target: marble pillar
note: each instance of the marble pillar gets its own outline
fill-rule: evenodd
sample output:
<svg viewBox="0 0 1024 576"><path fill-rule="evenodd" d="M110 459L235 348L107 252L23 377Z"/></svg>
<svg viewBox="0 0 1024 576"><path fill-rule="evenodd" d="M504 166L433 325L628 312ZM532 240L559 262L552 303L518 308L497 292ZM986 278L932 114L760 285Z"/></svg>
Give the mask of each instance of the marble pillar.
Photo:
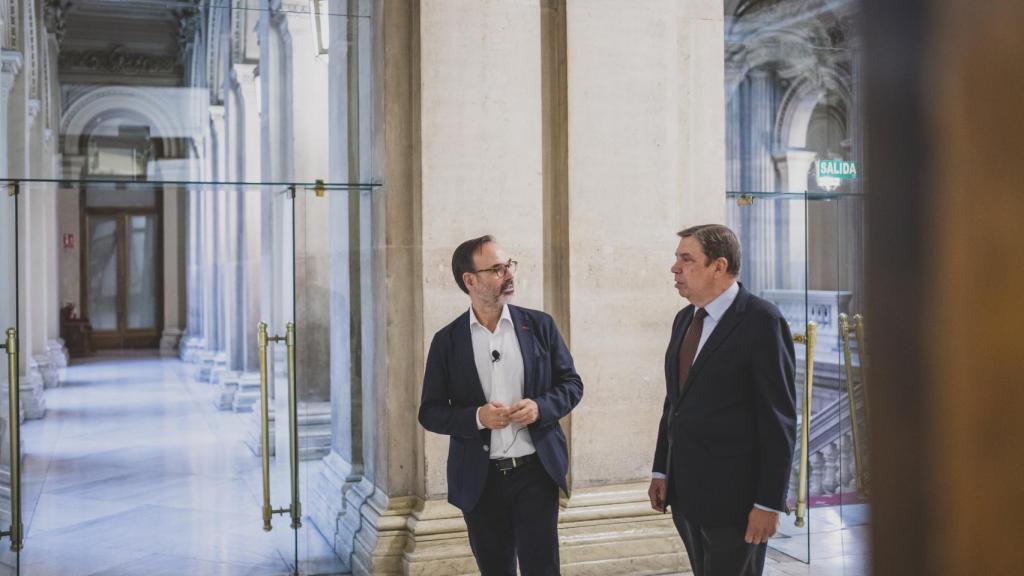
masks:
<svg viewBox="0 0 1024 576"><path fill-rule="evenodd" d="M447 438L423 432L415 420L424 358L434 332L464 310L468 302L450 279L450 257L455 245L469 237L492 232L520 262L517 304L553 310L587 387L582 404L562 423L569 435L571 497L563 498L560 517L563 575L681 572L687 564L670 519L648 509L646 490L664 392L663 353L673 314L684 304L671 287L670 266L676 231L693 224L725 220L723 24L722 2L681 3L668 0L626 4L612 0L461 3L449 0L423 0L412 3L377 3L373 18L378 50L375 83L382 97L377 111L374 179L385 184L372 198L374 294L369 325L371 368L362 396L363 478L346 493L336 541L350 541L353 574L475 573L460 513L445 502Z"/></svg>
<svg viewBox="0 0 1024 576"><path fill-rule="evenodd" d="M369 209L372 193L358 190L338 190L329 194L331 226L329 236L330 383L331 413L330 453L324 458L310 496L312 518L317 527L333 543L335 552L346 560L353 541L352 521L358 512L347 505L347 495L362 482L363 462L363 383L367 329L363 329L372 299ZM330 107L328 119L330 157L345 160L331 163L328 177L331 182L360 182L369 174L372 155L367 152L372 118L372 26L368 19L335 17L330 22L329 100L337 105ZM331 13L369 14L370 1L338 1L332 4Z"/></svg>
<svg viewBox="0 0 1024 576"><path fill-rule="evenodd" d="M745 109L748 118L744 154L744 190L755 194L769 194L775 191L775 169L772 152L772 138L775 116L774 77L768 70L755 70L750 72L744 86L746 94ZM754 204L743 210L741 242L744 249L743 267L748 290L759 295L763 290L778 287L779 260L775 250L778 238L787 232L783 223L776 220L777 212L787 215L790 207L804 204L800 201L780 200L755 196Z"/></svg>
<svg viewBox="0 0 1024 576"><path fill-rule="evenodd" d="M15 254L13 248L15 241L14 233L16 228L15 198L8 195L8 183L3 183L0 199L0 244L8 248L0 251L0 280L3 284L0 293L0 332L5 332L8 327L14 327L17 323L17 303L15 297L18 288L14 283L17 275ZM21 55L15 52L4 50L0 53L0 177L8 178L10 174L8 153L9 129L9 97L15 83L15 79L21 67ZM2 378L6 378L5 371Z"/></svg>
<svg viewBox="0 0 1024 576"><path fill-rule="evenodd" d="M160 352L162 356L173 356L178 355L179 342L183 334L181 307L183 303L184 283L182 277L184 270L182 248L184 244L181 237L183 228L180 224L186 215L182 214L184 190L175 185L165 185L163 192L163 278L164 291L163 331L160 343Z"/></svg>
<svg viewBox="0 0 1024 576"><path fill-rule="evenodd" d="M45 291L41 285L38 237L43 222L41 197L33 193L35 185L23 183L18 205L18 231L20 239L18 258L19 266L19 310L23 313L19 323L20 359L21 367L20 386L23 417L27 419L42 418L45 414L45 399L43 395L46 377L52 378L56 375L50 372L49 357L40 353L45 347L45 327L35 322L41 318L39 307L43 304ZM29 178L32 174L33 142L33 127L40 108L39 101L31 98L26 73L16 76L9 103L8 113L9 125L9 176Z"/></svg>

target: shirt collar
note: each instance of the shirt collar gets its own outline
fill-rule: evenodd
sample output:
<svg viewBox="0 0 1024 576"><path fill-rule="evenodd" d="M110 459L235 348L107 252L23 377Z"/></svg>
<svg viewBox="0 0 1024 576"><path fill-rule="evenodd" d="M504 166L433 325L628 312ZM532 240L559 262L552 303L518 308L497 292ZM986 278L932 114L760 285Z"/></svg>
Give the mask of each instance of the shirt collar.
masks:
<svg viewBox="0 0 1024 576"><path fill-rule="evenodd" d="M739 287L738 283L734 281L725 291L712 301L705 306L704 308L710 318L715 322L719 321L724 314L733 303L739 291Z"/></svg>
<svg viewBox="0 0 1024 576"><path fill-rule="evenodd" d="M507 322L510 326L512 322L509 306L507 304L503 306L501 315L498 324L498 329L503 323ZM483 329L487 330L485 326L479 321L471 305L469 311L470 327L478 326Z"/></svg>

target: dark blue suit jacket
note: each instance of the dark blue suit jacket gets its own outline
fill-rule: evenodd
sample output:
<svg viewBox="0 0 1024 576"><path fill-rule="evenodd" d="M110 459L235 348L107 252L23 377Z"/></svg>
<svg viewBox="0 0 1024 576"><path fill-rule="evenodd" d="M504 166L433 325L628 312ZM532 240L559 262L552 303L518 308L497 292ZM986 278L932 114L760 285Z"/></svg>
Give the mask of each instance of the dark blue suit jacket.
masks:
<svg viewBox="0 0 1024 576"><path fill-rule="evenodd" d="M678 390L680 344L695 312L692 304L676 314L665 362L667 392L660 424L653 471L667 474L668 503L694 523L710 526L745 524L754 502L779 511L785 510L796 432L794 343L786 320L773 304L754 296L741 286L737 296L695 358L680 398Z"/></svg>
<svg viewBox="0 0 1024 576"><path fill-rule="evenodd" d="M477 430L476 409L487 403L475 364L471 338L469 310L435 334L427 356L419 416L420 424L429 431L450 436L447 466L448 486L448 501L465 512L472 511L483 491L489 468L490 429ZM524 398L534 399L538 406L540 418L528 428L542 467L567 494L566 477L568 466L567 442L558 422L579 403L583 393L583 385L567 348L552 318L543 312L508 305L522 354L524 369Z"/></svg>

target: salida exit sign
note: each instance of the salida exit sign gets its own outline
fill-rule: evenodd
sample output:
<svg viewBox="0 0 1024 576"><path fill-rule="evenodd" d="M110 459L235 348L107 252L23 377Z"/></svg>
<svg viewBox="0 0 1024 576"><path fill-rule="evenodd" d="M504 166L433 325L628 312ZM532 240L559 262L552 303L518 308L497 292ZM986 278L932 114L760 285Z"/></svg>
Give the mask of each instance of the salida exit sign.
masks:
<svg viewBox="0 0 1024 576"><path fill-rule="evenodd" d="M820 160L818 163L818 177L831 177L841 179L855 179L857 176L857 170L855 162L851 161L833 160Z"/></svg>

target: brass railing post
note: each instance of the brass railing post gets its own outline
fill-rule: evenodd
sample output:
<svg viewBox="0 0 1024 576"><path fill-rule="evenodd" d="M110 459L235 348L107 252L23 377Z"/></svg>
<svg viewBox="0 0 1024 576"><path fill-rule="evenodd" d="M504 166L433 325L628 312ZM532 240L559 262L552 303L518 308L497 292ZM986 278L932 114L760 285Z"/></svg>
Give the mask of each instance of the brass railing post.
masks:
<svg viewBox="0 0 1024 576"><path fill-rule="evenodd" d="M295 324L290 322L286 326L286 333L285 340L287 348L288 368L288 393L290 428L290 457L291 487L291 525L293 529L301 527L301 506L299 496L299 443L297 415L297 394L295 372Z"/></svg>
<svg viewBox="0 0 1024 576"><path fill-rule="evenodd" d="M272 528L272 510L270 496L270 464L269 431L268 385L267 354L268 341L267 332L267 323L259 322L257 326L257 333L260 379L260 427L262 471L262 489L263 495L262 508L263 530L269 532Z"/></svg>
<svg viewBox="0 0 1024 576"><path fill-rule="evenodd" d="M260 407L261 421L260 425L263 489L263 500L262 507L263 529L269 532L272 528L271 520L274 514L291 513L291 528L301 528L301 506L299 496L299 461L297 411L297 395L295 373L295 327L293 323L287 323L286 336L268 336L266 322L258 322L257 329L258 352L260 372ZM271 506L270 484L270 451L268 370L267 353L268 345L273 342L285 342L287 347L289 436L291 487L291 502L289 508L275 509Z"/></svg>
<svg viewBox="0 0 1024 576"><path fill-rule="evenodd" d="M857 415L855 400L854 374L852 364L852 353L849 335L851 328L848 316L844 313L839 315L839 326L843 349L846 378L846 384L853 445L857 491L864 493L865 487L863 473L859 427L857 421Z"/></svg>
<svg viewBox="0 0 1024 576"><path fill-rule="evenodd" d="M799 469L799 479L795 526L804 527L807 510L808 492L807 485L809 458L809 435L811 420L811 400L813 389L813 377L814 349L816 342L816 324L812 321L807 323L806 335L794 334L794 343L806 344L806 360L805 383L802 406L801 447Z"/></svg>
<svg viewBox="0 0 1024 576"><path fill-rule="evenodd" d="M866 377L867 367L868 362L865 330L863 317L860 313L853 316L853 326L858 344L858 350L861 381L861 392L864 399L864 419L865 423L870 423L870 415L868 389Z"/></svg>
<svg viewBox="0 0 1024 576"><path fill-rule="evenodd" d="M10 441L10 471L11 523L9 531L0 532L0 537L8 535L11 539L11 550L16 552L22 550L23 540L23 531L21 509L20 438L19 359L18 340L17 329L9 328L6 332L6 340L0 347L6 349L8 362L9 406Z"/></svg>

